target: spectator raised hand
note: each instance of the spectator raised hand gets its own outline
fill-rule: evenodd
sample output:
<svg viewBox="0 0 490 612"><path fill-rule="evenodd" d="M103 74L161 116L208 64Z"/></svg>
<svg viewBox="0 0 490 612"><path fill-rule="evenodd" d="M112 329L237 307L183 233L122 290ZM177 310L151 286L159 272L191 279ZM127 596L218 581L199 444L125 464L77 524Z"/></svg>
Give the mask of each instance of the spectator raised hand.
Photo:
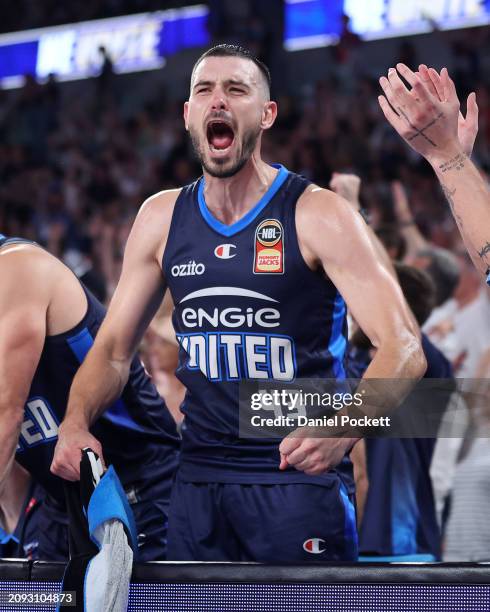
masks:
<svg viewBox="0 0 490 612"><path fill-rule="evenodd" d="M477 124L476 100L470 95L466 119L459 115L459 102L454 83L449 76L447 69L443 68L440 75L433 71L425 70L421 65L421 72L415 73L403 64L397 64L397 70L390 68L387 77L380 77L380 83L385 95L378 98L382 110L387 120L408 144L431 164L440 182L469 253L477 269L490 281L490 196L487 185L466 154L471 151L476 136ZM401 80L400 75L405 79L409 87Z"/></svg>
<svg viewBox="0 0 490 612"><path fill-rule="evenodd" d="M458 139L465 154L470 158L478 131L478 114L479 110L477 105L475 92L471 92L467 98L466 109L466 118L460 111L458 115ZM438 97L440 101L444 101L444 88L442 80L442 74L439 74L433 67L429 68L424 64L420 64L418 74L422 81L434 95Z"/></svg>

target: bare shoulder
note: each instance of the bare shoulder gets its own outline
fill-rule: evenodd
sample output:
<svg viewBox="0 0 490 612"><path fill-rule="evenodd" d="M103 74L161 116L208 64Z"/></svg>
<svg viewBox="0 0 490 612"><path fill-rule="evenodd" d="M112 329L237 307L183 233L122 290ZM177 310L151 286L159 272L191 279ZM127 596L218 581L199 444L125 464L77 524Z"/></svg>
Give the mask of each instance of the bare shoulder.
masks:
<svg viewBox="0 0 490 612"><path fill-rule="evenodd" d="M163 190L147 198L140 208L136 217L128 244L131 249L131 244L136 244L138 249L151 253L160 261L164 250L167 239L175 204L182 189Z"/></svg>
<svg viewBox="0 0 490 612"><path fill-rule="evenodd" d="M0 265L2 281L11 276L15 278L15 274L21 274L23 277L40 275L39 273L51 271L56 267L58 262L55 257L36 244L27 243L7 244L0 249Z"/></svg>
<svg viewBox="0 0 490 612"><path fill-rule="evenodd" d="M172 215L176 200L180 194L181 188L173 189L160 191L146 199L139 210L138 216L151 216L154 220L159 219L163 223L166 219L170 220Z"/></svg>
<svg viewBox="0 0 490 612"><path fill-rule="evenodd" d="M364 231L362 225L362 219L343 198L331 191L312 184L305 191L298 200L296 211L296 225L299 247L305 261L313 269L317 267L321 261L325 264L325 258L336 257L341 250L345 250L346 243L360 231Z"/></svg>
<svg viewBox="0 0 490 612"><path fill-rule="evenodd" d="M352 210L346 201L331 190L330 190L311 183L298 200L297 209L297 222L309 224L315 224L321 221L322 225L331 225L334 229L337 223L343 219L350 219Z"/></svg>
<svg viewBox="0 0 490 612"><path fill-rule="evenodd" d="M0 295L4 304L8 299L17 300L19 296L23 296L25 301L29 300L42 301L48 303L56 280L58 267L62 265L56 258L40 247L33 244L21 243L6 245L0 249L0 278L2 279Z"/></svg>

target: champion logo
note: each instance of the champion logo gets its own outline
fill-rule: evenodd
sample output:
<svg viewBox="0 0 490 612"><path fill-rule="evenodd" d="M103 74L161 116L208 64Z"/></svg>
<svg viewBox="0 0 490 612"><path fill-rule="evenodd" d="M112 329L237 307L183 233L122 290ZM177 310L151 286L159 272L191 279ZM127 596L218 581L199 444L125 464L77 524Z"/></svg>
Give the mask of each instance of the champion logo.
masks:
<svg viewBox="0 0 490 612"><path fill-rule="evenodd" d="M221 244L216 247L214 251L214 255L218 258L223 259L230 259L237 255L233 252L236 248L236 245L232 244Z"/></svg>
<svg viewBox="0 0 490 612"><path fill-rule="evenodd" d="M311 538L306 540L303 545L303 549L307 552L313 554L319 554L324 553L326 549L321 545L325 545L325 540L318 538Z"/></svg>

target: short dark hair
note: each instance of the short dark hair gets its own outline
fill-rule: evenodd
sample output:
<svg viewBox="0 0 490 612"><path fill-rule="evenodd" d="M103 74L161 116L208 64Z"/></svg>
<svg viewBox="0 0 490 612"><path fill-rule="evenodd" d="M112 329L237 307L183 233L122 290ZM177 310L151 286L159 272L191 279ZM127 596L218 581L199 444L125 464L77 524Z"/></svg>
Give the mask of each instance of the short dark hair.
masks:
<svg viewBox="0 0 490 612"><path fill-rule="evenodd" d="M219 44L209 49L200 56L194 64L191 76L191 84L193 80L195 71L197 67L202 61L208 57L240 57L251 61L256 65L266 81L269 91L271 88L271 77L269 69L264 62L260 60L252 53L247 49L239 45L227 44Z"/></svg>
<svg viewBox="0 0 490 612"><path fill-rule="evenodd" d="M436 304L436 288L432 279L428 273L420 269L395 261L394 265L400 286L407 302L411 309L419 325L422 326L428 318Z"/></svg>

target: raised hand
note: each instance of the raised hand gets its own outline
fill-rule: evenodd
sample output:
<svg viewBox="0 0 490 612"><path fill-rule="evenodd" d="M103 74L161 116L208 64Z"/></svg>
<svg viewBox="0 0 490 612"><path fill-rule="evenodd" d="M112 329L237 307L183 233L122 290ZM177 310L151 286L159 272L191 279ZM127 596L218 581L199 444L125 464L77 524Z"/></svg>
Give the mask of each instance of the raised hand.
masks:
<svg viewBox="0 0 490 612"><path fill-rule="evenodd" d="M344 173L338 173L334 172L329 185L330 189L349 202L356 211L360 209L359 195L361 183L361 179L357 175Z"/></svg>
<svg viewBox="0 0 490 612"><path fill-rule="evenodd" d="M478 106L476 100L476 95L473 91L467 98L467 107L466 118L460 111L458 117L458 138L464 153L470 158L478 130ZM423 82L432 92L436 96L442 101L444 98L444 89L441 76L434 68L428 68L425 64L420 64L418 73Z"/></svg>
<svg viewBox="0 0 490 612"><path fill-rule="evenodd" d="M387 120L408 144L431 163L457 156L460 152L464 156L458 137L459 102L454 85L445 67L441 72L440 83L442 99L437 94L433 84L423 80L421 75L410 70L406 65L399 63L396 70L390 67L387 77L380 77L380 84L386 96L379 96L378 101ZM409 87L401 80L400 75L407 81Z"/></svg>

